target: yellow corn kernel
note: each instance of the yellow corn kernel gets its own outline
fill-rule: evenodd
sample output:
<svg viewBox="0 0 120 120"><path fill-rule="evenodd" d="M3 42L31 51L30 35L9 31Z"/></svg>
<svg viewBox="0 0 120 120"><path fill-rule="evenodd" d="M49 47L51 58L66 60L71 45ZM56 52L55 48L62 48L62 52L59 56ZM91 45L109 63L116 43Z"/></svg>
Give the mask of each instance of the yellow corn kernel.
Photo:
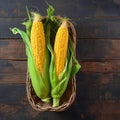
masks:
<svg viewBox="0 0 120 120"><path fill-rule="evenodd" d="M54 46L54 51L55 61L56 73L57 78L58 77L60 73L64 70L66 60L68 45L68 29L67 20L64 20L61 25L58 29L57 33L56 34Z"/></svg>
<svg viewBox="0 0 120 120"><path fill-rule="evenodd" d="M44 67L45 53L45 45L46 45L45 41L45 37L43 24L41 20L41 16L39 14L35 13L33 13L33 22L31 30L31 45L34 59L37 67L41 75L42 75L43 67Z"/></svg>

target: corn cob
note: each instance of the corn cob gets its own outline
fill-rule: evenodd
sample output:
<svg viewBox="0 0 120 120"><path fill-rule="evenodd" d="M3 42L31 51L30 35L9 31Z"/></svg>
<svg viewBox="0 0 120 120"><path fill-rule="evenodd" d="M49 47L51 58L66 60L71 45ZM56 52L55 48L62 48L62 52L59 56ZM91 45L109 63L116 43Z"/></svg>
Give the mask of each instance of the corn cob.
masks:
<svg viewBox="0 0 120 120"><path fill-rule="evenodd" d="M58 29L57 33L56 34L54 46L54 51L55 61L56 73L57 78L64 69L66 60L67 51L68 47L68 29L67 20L66 19L64 20L63 21L61 25Z"/></svg>
<svg viewBox="0 0 120 120"><path fill-rule="evenodd" d="M41 75L42 75L44 65L45 55L45 44L46 46L45 42L45 38L43 24L41 20L41 16L37 13L32 13L33 15L33 22L31 30L31 45L34 59L37 67Z"/></svg>

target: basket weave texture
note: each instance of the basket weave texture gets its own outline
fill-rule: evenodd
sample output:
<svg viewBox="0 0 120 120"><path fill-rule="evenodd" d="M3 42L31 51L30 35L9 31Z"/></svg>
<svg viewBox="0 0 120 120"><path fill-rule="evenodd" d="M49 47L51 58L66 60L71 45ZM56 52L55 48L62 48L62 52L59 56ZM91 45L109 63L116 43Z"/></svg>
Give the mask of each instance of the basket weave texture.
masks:
<svg viewBox="0 0 120 120"><path fill-rule="evenodd" d="M76 96L76 78L75 76L69 80L69 82L67 86L67 88L65 92L62 96L60 100L60 105L57 107L52 107L52 103L48 103L50 104L40 101L42 100L38 97L36 95L33 88L31 83L31 79L29 73L30 72L27 72L26 85L27 97L29 102L33 109L34 109L40 112L45 111L55 111L60 112L58 111L63 111L69 108L74 101ZM76 32L74 27L73 25L70 21L68 23L69 27L70 35L72 39L74 46L74 52L76 55Z"/></svg>

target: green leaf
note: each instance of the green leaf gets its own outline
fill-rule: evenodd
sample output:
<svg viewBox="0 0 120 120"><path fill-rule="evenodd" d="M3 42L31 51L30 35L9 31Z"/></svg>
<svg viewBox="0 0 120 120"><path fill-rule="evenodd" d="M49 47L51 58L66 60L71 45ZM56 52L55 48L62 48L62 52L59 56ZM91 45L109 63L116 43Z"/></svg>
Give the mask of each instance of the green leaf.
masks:
<svg viewBox="0 0 120 120"><path fill-rule="evenodd" d="M57 83L56 76L55 68L54 63L54 56L51 44L50 43L50 35L51 31L50 24L51 23L47 22L45 28L46 26L46 37L47 43L47 47L50 52L51 56L50 65L49 71L50 77L50 82L53 89L55 85L56 86Z"/></svg>
<svg viewBox="0 0 120 120"><path fill-rule="evenodd" d="M72 69L71 74L71 79L76 73L77 75L77 73L81 67L81 66L75 57L73 55L73 59L75 62L75 64Z"/></svg>
<svg viewBox="0 0 120 120"><path fill-rule="evenodd" d="M50 98L49 94L50 90L48 84L45 84L45 81L44 81L39 73L39 72L34 61L31 48L30 42L29 38L25 32L17 28L12 28L14 29L11 29L13 33L14 34L15 34L19 33L21 36L26 46L26 52L28 59L28 67L31 79L32 85L35 91L36 95L40 98L41 98L41 100L45 102L49 102Z"/></svg>
<svg viewBox="0 0 120 120"><path fill-rule="evenodd" d="M67 61L66 59L66 64L64 69L60 74L58 77L58 81L61 81L64 77L67 70L68 59Z"/></svg>
<svg viewBox="0 0 120 120"><path fill-rule="evenodd" d="M22 23L24 26L25 24L26 29L26 33L28 36L29 38L30 36L32 23L32 19L30 15L30 13L27 6L26 7L26 11L28 16L28 20Z"/></svg>
<svg viewBox="0 0 120 120"><path fill-rule="evenodd" d="M73 54L70 50L70 49L69 47L67 59L67 63L64 70L63 71L65 70L66 71L62 73L60 77L59 75L59 83L52 89L51 94L51 95L53 99L53 106L58 106L59 104L60 99L61 97L64 93L67 87L68 83L70 79L70 75L72 70L72 60Z"/></svg>
<svg viewBox="0 0 120 120"><path fill-rule="evenodd" d="M51 5L50 4L47 10L47 14L48 14L47 16L50 20L53 16L54 12L55 11L53 6Z"/></svg>
<svg viewBox="0 0 120 120"><path fill-rule="evenodd" d="M74 65L71 72L71 79L76 73L77 75L77 73L81 67L81 66L75 57L73 46L72 40L70 39L69 43L71 54L72 52L73 56Z"/></svg>

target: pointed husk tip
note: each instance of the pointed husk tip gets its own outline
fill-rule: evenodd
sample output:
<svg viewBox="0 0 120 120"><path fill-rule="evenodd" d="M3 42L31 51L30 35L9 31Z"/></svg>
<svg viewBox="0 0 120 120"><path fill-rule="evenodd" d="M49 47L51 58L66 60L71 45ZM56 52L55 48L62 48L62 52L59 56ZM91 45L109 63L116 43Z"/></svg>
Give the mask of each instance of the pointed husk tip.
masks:
<svg viewBox="0 0 120 120"><path fill-rule="evenodd" d="M33 21L41 21L42 17L39 13L35 12L31 12L33 19Z"/></svg>
<svg viewBox="0 0 120 120"><path fill-rule="evenodd" d="M69 18L65 18L67 17L61 19L61 21L62 25L61 23L61 27L68 27L68 24Z"/></svg>

